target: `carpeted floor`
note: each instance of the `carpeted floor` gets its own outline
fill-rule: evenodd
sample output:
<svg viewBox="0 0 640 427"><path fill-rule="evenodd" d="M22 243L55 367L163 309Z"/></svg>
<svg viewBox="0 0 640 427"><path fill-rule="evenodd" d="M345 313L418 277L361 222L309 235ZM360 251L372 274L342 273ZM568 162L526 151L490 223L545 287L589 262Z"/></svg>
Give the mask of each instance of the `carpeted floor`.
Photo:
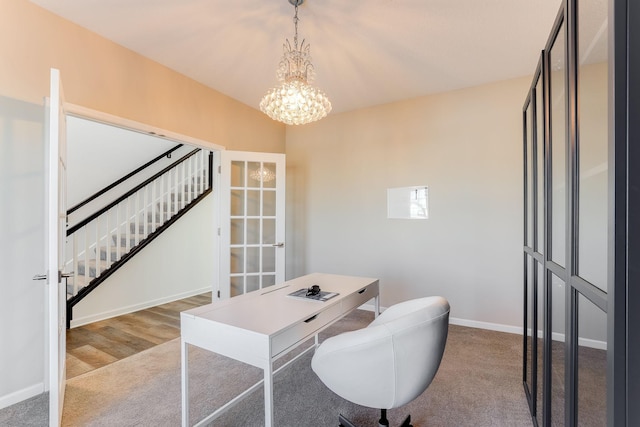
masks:
<svg viewBox="0 0 640 427"><path fill-rule="evenodd" d="M451 326L444 357L436 378L426 392L407 406L389 411L388 415L392 425L397 425L411 412L414 426L532 426L521 381L521 336L457 326ZM179 426L181 421L180 344L177 339L70 380L67 384L63 421L63 426ZM379 411L357 406L342 399L324 387L311 370L309 353L294 363L277 377L274 384L275 424L280 427L310 427L337 426L337 413L342 413L356 423L365 426L377 425ZM263 376L261 370L190 346L190 407L192 423L204 417ZM264 417L263 394L260 389L211 424L211 426L262 426ZM324 332L329 335L362 327L372 320L372 313L357 311ZM15 423L5 419L8 425L38 425Z"/></svg>

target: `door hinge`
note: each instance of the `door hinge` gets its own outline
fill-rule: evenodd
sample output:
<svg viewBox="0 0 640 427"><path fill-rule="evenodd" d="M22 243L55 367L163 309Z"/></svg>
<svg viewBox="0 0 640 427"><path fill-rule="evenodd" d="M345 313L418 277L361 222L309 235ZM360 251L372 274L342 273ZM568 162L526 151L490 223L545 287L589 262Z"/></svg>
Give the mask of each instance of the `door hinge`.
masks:
<svg viewBox="0 0 640 427"><path fill-rule="evenodd" d="M221 167L219 164L218 169L218 173L221 174Z"/></svg>
<svg viewBox="0 0 640 427"><path fill-rule="evenodd" d="M217 230L217 235L220 236L221 234L221 230L220 226Z"/></svg>
<svg viewBox="0 0 640 427"><path fill-rule="evenodd" d="M220 298L221 296L220 290L218 290L217 293L217 297Z"/></svg>

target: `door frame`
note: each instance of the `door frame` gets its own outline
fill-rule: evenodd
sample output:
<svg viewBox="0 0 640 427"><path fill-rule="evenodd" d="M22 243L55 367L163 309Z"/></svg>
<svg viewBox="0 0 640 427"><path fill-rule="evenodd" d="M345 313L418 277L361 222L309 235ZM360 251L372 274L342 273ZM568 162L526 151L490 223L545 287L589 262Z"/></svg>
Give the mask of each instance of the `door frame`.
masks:
<svg viewBox="0 0 640 427"><path fill-rule="evenodd" d="M179 144L183 144L211 151L214 156L214 166L215 164L215 158L219 156L219 152L226 150L225 146L174 132L164 129L107 113L70 103L65 103L64 107L67 115L89 120L135 132L151 135L155 137L165 139ZM219 203L219 196L216 190L219 184L217 173L213 173L212 180L213 194L210 196L214 198L214 210L218 209ZM219 288L219 277L216 262L212 266L213 272L212 294L214 298ZM218 235L214 232L213 241L214 253L211 255L217 260L217 252L220 244ZM214 227L217 227L217 218L214 218Z"/></svg>
<svg viewBox="0 0 640 427"><path fill-rule="evenodd" d="M225 149L225 147L217 144L169 131L149 125L109 114L67 102L63 102L62 107L65 117L70 116L86 119L140 133L151 134L157 137L163 138L177 143L181 143L211 151L215 153ZM45 390L50 390L53 380L53 370L51 365L53 362L50 351L53 334L53 329L48 318L52 315L51 308L47 302L45 309L45 325L46 337L44 361L45 369L45 376L44 380ZM214 240L214 248L219 245L218 236L211 236ZM59 425L53 422L52 412L50 407L50 426ZM213 274L214 280L217 280L217 275ZM217 283L213 283L212 289L216 287ZM50 288L46 288L45 295L46 295ZM62 329L66 332L65 324ZM60 418L62 414L62 410L60 408ZM66 371L64 374L66 378Z"/></svg>

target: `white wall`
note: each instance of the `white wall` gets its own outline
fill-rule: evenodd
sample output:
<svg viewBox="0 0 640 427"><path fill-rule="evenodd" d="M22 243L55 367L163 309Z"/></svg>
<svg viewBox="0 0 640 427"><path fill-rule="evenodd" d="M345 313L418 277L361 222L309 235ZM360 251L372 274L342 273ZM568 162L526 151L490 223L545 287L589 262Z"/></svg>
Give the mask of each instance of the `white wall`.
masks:
<svg viewBox="0 0 640 427"><path fill-rule="evenodd" d="M44 388L44 293L47 284L43 281L33 281L32 276L46 272L44 253L44 156L43 129L44 107L0 96L0 273L2 277L0 286L0 409L41 392Z"/></svg>
<svg viewBox="0 0 640 427"><path fill-rule="evenodd" d="M67 169L68 206L72 206L78 203L159 155L176 146L178 143L138 132L77 117L69 116L67 120L67 156L69 165ZM177 156L169 160L156 162L153 166L146 169L161 170L156 165L161 163L164 168L168 163L176 160Z"/></svg>
<svg viewBox="0 0 640 427"><path fill-rule="evenodd" d="M449 299L452 308L451 317L514 331L522 327L522 131L521 110L531 79L523 78L330 116L315 124L287 128L287 276L291 277L315 271L380 277L382 305L387 306L409 298L431 295L442 295ZM426 184L429 188L429 220L386 219L386 188Z"/></svg>

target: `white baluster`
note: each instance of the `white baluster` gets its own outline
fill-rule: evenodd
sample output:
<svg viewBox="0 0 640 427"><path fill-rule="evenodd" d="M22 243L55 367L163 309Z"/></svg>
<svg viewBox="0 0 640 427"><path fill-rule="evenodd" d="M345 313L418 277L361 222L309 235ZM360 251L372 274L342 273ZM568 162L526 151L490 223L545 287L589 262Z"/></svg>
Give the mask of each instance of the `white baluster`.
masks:
<svg viewBox="0 0 640 427"><path fill-rule="evenodd" d="M201 150L197 153L198 167L198 195L202 194L204 186L203 179L203 150Z"/></svg>
<svg viewBox="0 0 640 427"><path fill-rule="evenodd" d="M94 258L95 266L95 278L99 277L100 273L99 262L99 256L100 244L99 246L100 238L99 233L100 217L95 218L95 225L94 246L94 250L95 254Z"/></svg>
<svg viewBox="0 0 640 427"><path fill-rule="evenodd" d="M111 223L110 219L111 215L111 210L106 213L107 228L106 239L105 245L106 247L106 261L105 265L107 269L112 263L111 256Z"/></svg>
<svg viewBox="0 0 640 427"><path fill-rule="evenodd" d="M152 231L156 231L156 221L157 223L156 217L157 213L156 196L156 187L155 182L153 182L149 185L151 185L152 207Z"/></svg>
<svg viewBox="0 0 640 427"><path fill-rule="evenodd" d="M132 202L131 200L133 196L129 196L126 200L127 203L126 208L125 243L124 247L125 249L125 253L128 253L130 248L131 230L131 208Z"/></svg>
<svg viewBox="0 0 640 427"><path fill-rule="evenodd" d="M144 235L145 239L151 232L149 225L150 205L149 201L150 197L149 195L150 189L148 185L144 187L144 210L143 214L144 226Z"/></svg>
<svg viewBox="0 0 640 427"><path fill-rule="evenodd" d="M132 247L139 244L139 211L140 207L139 196L139 192L137 192L133 195L135 206L134 210L133 223L133 231L132 229L134 243Z"/></svg>
<svg viewBox="0 0 640 427"><path fill-rule="evenodd" d="M185 167L184 162L179 165L180 170L179 177L179 184L180 204L180 208L183 209L185 205L185 187L184 183Z"/></svg>
<svg viewBox="0 0 640 427"><path fill-rule="evenodd" d="M73 258L72 260L73 264L73 279L74 277L73 286L73 290L72 295L76 295L78 291L78 279L79 275L78 266L78 240L77 236L79 230L73 234L72 242L73 246L72 254Z"/></svg>
<svg viewBox="0 0 640 427"><path fill-rule="evenodd" d="M167 174L163 174L161 177L161 184L163 188L163 200L165 205L164 207L165 217L163 223L169 220L170 216L170 212L169 191L169 182Z"/></svg>
<svg viewBox="0 0 640 427"><path fill-rule="evenodd" d="M187 160L188 166L188 183L187 181L188 189L188 200L189 204L192 201L193 197L194 184L193 181L193 165L192 163L193 157L191 157Z"/></svg>
<svg viewBox="0 0 640 427"><path fill-rule="evenodd" d="M116 206L116 239L115 243L116 253L116 260L120 260L121 254L121 218L120 212L122 208L122 202Z"/></svg>

